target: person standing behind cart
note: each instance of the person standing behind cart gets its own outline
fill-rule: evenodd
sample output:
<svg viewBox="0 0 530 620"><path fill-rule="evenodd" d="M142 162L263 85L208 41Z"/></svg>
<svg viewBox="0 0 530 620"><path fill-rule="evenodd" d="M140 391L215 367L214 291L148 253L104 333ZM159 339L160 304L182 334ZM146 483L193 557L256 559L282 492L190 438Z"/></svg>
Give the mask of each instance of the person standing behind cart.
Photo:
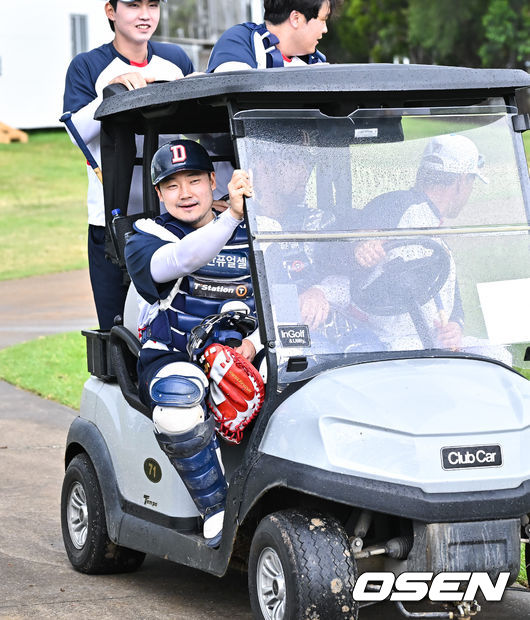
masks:
<svg viewBox="0 0 530 620"><path fill-rule="evenodd" d="M63 118L70 120L99 165L100 163L100 122L94 119L94 114L102 99L102 91L108 84L122 84L129 90L141 88L156 80L173 81L192 73L195 69L190 59L180 46L172 44L149 42L159 23L160 13L159 0L111 0L105 3L105 12L114 35L113 41L85 53L78 54L72 61L66 74L63 109ZM121 270L105 258L105 215L102 185L92 168L88 165L88 255L90 276L99 325L102 330L111 330L116 315L122 314L127 291ZM132 181L128 209L128 214L142 210L142 188L139 170L135 170Z"/></svg>
<svg viewBox="0 0 530 620"><path fill-rule="evenodd" d="M208 316L224 311L227 304L242 303L251 311L254 307L248 259L248 239L243 220L243 198L253 194L248 172L235 170L229 184L230 207L220 215L212 209L215 175L210 157L202 146L192 140L176 140L164 145L155 153L152 162L152 181L168 212L152 220L138 220L134 225L136 233L128 239L125 250L128 271L141 299L139 325L143 343L138 362L139 397L152 411L156 439L178 472L204 520L203 534L209 546L218 546L222 531L227 487L214 430L214 418L204 405L209 383L204 371L185 354L192 329ZM256 331L242 341L235 351L248 361L243 364L250 367L259 346L259 335ZM221 330L215 337L216 342L229 345L234 333ZM254 398L247 393L243 396L249 402Z"/></svg>
<svg viewBox="0 0 530 620"><path fill-rule="evenodd" d="M220 38L212 50L207 69L209 73L252 69L303 66L326 62L326 57L317 50L318 43L327 31L327 22L340 0L264 0L264 24L248 22L231 27Z"/></svg>

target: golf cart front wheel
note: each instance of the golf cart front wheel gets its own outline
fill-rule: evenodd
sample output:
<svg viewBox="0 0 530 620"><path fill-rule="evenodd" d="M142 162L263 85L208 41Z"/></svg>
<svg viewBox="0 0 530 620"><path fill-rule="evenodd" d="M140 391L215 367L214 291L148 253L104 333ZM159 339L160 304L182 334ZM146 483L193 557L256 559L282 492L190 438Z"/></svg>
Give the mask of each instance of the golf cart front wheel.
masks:
<svg viewBox="0 0 530 620"><path fill-rule="evenodd" d="M333 517L297 510L285 510L268 515L260 523L254 535L250 549L248 573L250 600L254 618L265 620L291 620L308 617L323 618L327 620L350 619L356 620L358 616L358 605L353 599L352 593L356 575L356 566L342 525Z"/></svg>
<svg viewBox="0 0 530 620"><path fill-rule="evenodd" d="M73 567L80 572L92 574L131 572L139 568L145 557L144 553L116 545L108 537L103 499L95 470L88 456L83 453L74 457L68 466L63 483L61 498L61 522L64 545L69 559Z"/></svg>

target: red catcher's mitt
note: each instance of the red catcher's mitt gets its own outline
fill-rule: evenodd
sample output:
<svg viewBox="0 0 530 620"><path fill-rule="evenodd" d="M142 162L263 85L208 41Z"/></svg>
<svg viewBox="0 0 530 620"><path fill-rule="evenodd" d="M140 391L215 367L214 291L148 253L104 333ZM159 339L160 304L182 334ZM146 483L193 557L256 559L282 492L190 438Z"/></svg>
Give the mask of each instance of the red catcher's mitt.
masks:
<svg viewBox="0 0 530 620"><path fill-rule="evenodd" d="M216 419L218 432L223 438L232 443L240 443L244 429L257 414L263 402L265 389L262 377L251 363L233 349L227 346L215 343L206 348L199 360L210 383L210 392L206 403Z"/></svg>

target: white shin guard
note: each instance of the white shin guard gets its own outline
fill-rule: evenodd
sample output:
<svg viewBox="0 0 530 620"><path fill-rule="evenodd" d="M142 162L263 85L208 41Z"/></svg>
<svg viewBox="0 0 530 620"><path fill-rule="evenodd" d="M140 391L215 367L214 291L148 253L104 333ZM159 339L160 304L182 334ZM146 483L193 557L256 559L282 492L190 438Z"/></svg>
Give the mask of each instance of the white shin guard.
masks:
<svg viewBox="0 0 530 620"><path fill-rule="evenodd" d="M172 362L158 370L150 385L150 393L156 403L153 412L153 421L157 432L173 434L185 433L204 421L204 411L201 404L208 386L208 381L201 369L194 364L187 362ZM165 382L163 393L155 395L157 386Z"/></svg>

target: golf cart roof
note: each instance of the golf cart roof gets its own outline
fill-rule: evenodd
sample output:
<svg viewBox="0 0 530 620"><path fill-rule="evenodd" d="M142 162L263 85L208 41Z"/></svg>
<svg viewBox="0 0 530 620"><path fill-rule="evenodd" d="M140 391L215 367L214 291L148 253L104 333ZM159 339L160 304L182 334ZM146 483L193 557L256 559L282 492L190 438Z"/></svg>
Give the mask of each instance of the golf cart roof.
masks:
<svg viewBox="0 0 530 620"><path fill-rule="evenodd" d="M492 96L504 96L530 86L530 75L522 70L494 69L479 69L426 65L357 64L353 65L329 65L284 69L256 70L197 76L177 81L153 84L141 89L124 92L121 84L105 88L105 98L94 116L99 120L106 120L118 115L119 121L132 125L137 133L141 133L145 124L153 121L159 124L162 131L179 125L179 131L198 131L203 132L224 131L228 129L227 105L237 109L276 107L319 107L322 111L333 115L343 113L346 108L384 106L443 105L448 102L461 105L477 102Z"/></svg>

